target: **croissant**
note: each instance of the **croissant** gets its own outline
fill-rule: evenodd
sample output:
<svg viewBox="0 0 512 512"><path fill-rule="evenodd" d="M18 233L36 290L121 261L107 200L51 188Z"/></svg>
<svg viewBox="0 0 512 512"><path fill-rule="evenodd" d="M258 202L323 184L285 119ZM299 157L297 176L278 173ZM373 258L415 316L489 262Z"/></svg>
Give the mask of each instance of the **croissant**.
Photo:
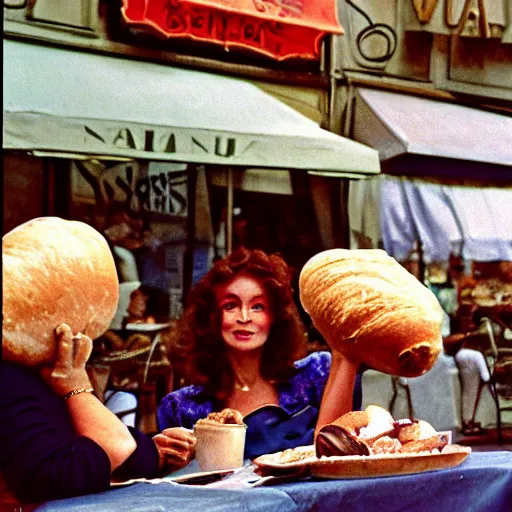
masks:
<svg viewBox="0 0 512 512"><path fill-rule="evenodd" d="M302 268L299 278L300 301L310 316L315 326L333 350L338 351L354 362L363 363L374 369L393 375L413 377L423 374L433 366L442 349L441 325L443 312L434 294L384 251L378 249L360 250L331 249L313 256Z"/></svg>

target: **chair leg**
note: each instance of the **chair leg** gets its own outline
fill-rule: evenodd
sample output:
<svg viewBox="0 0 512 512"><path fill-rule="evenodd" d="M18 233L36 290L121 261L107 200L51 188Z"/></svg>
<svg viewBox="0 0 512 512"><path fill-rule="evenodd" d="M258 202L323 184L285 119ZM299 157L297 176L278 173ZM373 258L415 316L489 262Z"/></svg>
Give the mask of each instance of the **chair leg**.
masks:
<svg viewBox="0 0 512 512"><path fill-rule="evenodd" d="M392 416L393 414L393 410L397 397L398 397L399 387L403 388L405 390L408 409L409 419L414 420L414 412L410 390L407 382L401 383L399 377L393 376L392 379L393 392L392 397L389 403L389 411Z"/></svg>
<svg viewBox="0 0 512 512"><path fill-rule="evenodd" d="M472 416L470 421L474 424L475 423L476 415L479 404L482 391L486 384L485 382L481 381L480 381L477 393L474 404Z"/></svg>
<svg viewBox="0 0 512 512"><path fill-rule="evenodd" d="M413 420L414 418L414 412L410 390L408 383L406 383L404 387L406 392L407 403L408 405L409 419Z"/></svg>
<svg viewBox="0 0 512 512"><path fill-rule="evenodd" d="M393 410L395 402L396 402L398 391L397 386L398 388L398 377L392 376L392 382L393 392L392 397L389 404L389 411L392 416L393 414Z"/></svg>
<svg viewBox="0 0 512 512"><path fill-rule="evenodd" d="M503 443L502 435L501 416L501 412L498 394L496 388L496 384L492 380L488 382L491 394L496 406L497 426L497 435L498 445Z"/></svg>

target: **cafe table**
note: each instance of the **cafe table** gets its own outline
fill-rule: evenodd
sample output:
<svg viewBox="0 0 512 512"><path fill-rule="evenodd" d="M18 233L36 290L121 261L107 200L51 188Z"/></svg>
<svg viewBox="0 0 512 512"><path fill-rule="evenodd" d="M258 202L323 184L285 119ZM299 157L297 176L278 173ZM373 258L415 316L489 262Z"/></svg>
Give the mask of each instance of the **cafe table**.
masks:
<svg viewBox="0 0 512 512"><path fill-rule="evenodd" d="M376 510L386 512L431 512L510 512L512 508L512 451L491 451L487 452L472 452L461 465L447 469L406 475L370 478L344 479L327 479L309 478L285 482L278 479L263 486L244 488L214 488L196 485L185 485L166 480L159 483L136 483L111 489L97 494L43 503L34 510L38 512L70 512L95 511L110 512L127 511L140 512L171 511L182 512L189 511L198 512L241 511L248 512L335 511L366 512Z"/></svg>

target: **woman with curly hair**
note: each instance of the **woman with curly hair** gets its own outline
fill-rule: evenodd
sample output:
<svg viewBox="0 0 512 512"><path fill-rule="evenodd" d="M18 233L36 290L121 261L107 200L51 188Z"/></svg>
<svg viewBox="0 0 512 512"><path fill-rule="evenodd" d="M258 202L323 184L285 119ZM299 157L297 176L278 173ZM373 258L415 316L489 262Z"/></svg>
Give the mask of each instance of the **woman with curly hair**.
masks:
<svg viewBox="0 0 512 512"><path fill-rule="evenodd" d="M332 355L328 352L315 352L304 358L306 335L293 299L290 269L279 255L267 255L264 251L241 248L216 263L204 278L194 288L177 333L179 344L186 351L191 385L172 392L163 399L157 411L160 429L179 426L191 429L198 420L225 408L239 410L248 426L245 457L250 459L260 454L312 443L325 385L331 369ZM323 425L353 408L352 394L356 378L357 367L344 359L337 366L337 388L330 396L320 415L320 419Z"/></svg>

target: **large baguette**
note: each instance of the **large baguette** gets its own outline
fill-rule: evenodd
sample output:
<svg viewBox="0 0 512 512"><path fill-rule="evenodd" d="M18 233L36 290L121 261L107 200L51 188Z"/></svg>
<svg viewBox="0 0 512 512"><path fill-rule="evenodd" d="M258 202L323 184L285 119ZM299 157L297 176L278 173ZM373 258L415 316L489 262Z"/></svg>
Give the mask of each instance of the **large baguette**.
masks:
<svg viewBox="0 0 512 512"><path fill-rule="evenodd" d="M299 282L301 302L316 327L333 350L339 351L353 361L366 364L372 368L390 374L411 377L422 375L432 367L442 349L441 324L443 316L442 310L434 294L383 250L355 250L333 249L316 255L307 262L301 272Z"/></svg>

